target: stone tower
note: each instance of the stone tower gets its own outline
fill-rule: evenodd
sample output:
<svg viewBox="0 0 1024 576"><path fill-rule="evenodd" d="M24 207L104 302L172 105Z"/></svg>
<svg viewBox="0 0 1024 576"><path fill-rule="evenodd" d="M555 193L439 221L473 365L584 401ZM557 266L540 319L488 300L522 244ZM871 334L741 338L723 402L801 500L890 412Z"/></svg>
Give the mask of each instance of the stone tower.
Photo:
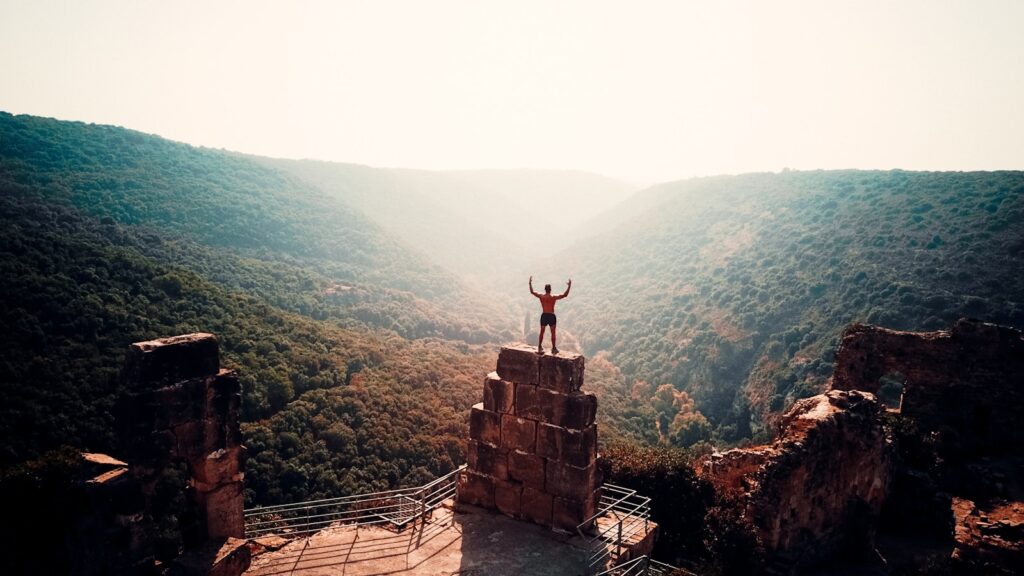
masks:
<svg viewBox="0 0 1024 576"><path fill-rule="evenodd" d="M584 380L584 357L577 354L538 354L535 349L524 345L501 347L496 370L484 379L483 401L471 408L467 469L459 478L457 500L462 503L498 510L507 515L557 529L573 531L597 512L601 483L597 463L596 395L580 390Z"/></svg>
<svg viewBox="0 0 1024 576"><path fill-rule="evenodd" d="M179 522L184 549L199 549L200 568L195 573L213 571L204 555L219 558L228 553L232 557L218 573L239 573L248 566L248 550L244 547L243 487L245 450L242 444L238 417L241 399L241 389L236 372L220 368L218 342L213 334L196 333L132 344L129 348L124 372L127 388L119 407L119 422L126 452L129 476L142 496L129 516L136 519L128 554L137 572L145 572L152 563L153 547L150 536L157 530L156 510L152 503L159 491L157 487L165 471L176 463L182 464L187 472L186 509L179 518L191 518L191 523ZM211 545L215 553L204 554ZM182 563L191 559L179 558Z"/></svg>

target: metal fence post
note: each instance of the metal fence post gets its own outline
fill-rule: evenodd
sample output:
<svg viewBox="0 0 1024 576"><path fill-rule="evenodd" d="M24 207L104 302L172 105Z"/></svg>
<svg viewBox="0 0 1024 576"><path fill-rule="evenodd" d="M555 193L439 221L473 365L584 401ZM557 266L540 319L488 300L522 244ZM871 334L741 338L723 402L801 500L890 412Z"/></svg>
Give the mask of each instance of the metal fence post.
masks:
<svg viewBox="0 0 1024 576"><path fill-rule="evenodd" d="M420 520L421 530L425 526L426 520L425 489L421 488L419 496Z"/></svg>
<svg viewBox="0 0 1024 576"><path fill-rule="evenodd" d="M616 562L621 557L622 537L622 520L619 520L617 527L616 557Z"/></svg>

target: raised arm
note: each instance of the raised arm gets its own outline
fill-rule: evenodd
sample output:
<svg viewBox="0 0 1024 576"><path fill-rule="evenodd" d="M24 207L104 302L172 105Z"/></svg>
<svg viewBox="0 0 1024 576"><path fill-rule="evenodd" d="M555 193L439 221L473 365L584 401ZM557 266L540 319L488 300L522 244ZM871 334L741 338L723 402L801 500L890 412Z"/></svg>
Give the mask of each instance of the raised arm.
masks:
<svg viewBox="0 0 1024 576"><path fill-rule="evenodd" d="M529 289L531 294L536 297L541 297L539 296L541 295L534 291L532 284L532 276L530 276L529 281Z"/></svg>
<svg viewBox="0 0 1024 576"><path fill-rule="evenodd" d="M568 296L571 289L571 279L569 279L567 283L567 287L564 293L556 297L556 299L560 299L564 298Z"/></svg>

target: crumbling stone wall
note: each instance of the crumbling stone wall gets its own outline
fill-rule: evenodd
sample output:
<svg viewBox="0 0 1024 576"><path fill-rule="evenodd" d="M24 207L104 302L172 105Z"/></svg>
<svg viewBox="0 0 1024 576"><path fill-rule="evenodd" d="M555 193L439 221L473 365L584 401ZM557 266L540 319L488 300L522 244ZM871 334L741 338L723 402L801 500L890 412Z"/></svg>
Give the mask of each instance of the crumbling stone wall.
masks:
<svg viewBox="0 0 1024 576"><path fill-rule="evenodd" d="M248 552L240 540L232 543L231 538L244 538L243 491L245 450L242 445L238 418L241 396L236 372L220 369L218 343L213 334L197 333L132 344L128 353L124 372L128 391L119 405L119 431L125 440L128 474L143 497L138 500L138 510L126 516L134 520L129 554L138 570L142 571L154 561L151 536L156 528L153 506L160 480L174 463L184 462L188 485L186 492L194 520L181 528L183 545L212 557L230 556L233 566L248 567ZM180 511L183 518L189 517L188 511ZM229 551L220 545L229 541Z"/></svg>
<svg viewBox="0 0 1024 576"><path fill-rule="evenodd" d="M898 372L906 378L900 412L915 421L923 432L952 431L963 446L972 453L1003 452L1019 449L1024 442L1024 388L1024 340L1019 330L962 318L954 324L951 330L922 333L896 331L874 326L854 324L844 332L836 356L832 388L840 390L861 390L877 393L880 378L885 374Z"/></svg>
<svg viewBox="0 0 1024 576"><path fill-rule="evenodd" d="M712 454L697 463L697 474L712 483L719 495L734 499L754 525L766 550L774 561L794 565L807 565L829 557L843 549L870 550L874 535L873 530L888 490L890 461L880 417L881 406L872 394L856 391L832 391L795 402L782 418L778 437L769 445Z"/></svg>
<svg viewBox="0 0 1024 576"><path fill-rule="evenodd" d="M573 530L596 512L600 494L600 474L597 465L596 395L580 390L584 380L584 357L577 354L541 355L528 346L505 346L499 353L496 371L488 374L484 381L483 402L472 407L470 417L470 438L468 448L468 468L459 478L457 498L460 502L498 510L509 516L560 529Z"/></svg>

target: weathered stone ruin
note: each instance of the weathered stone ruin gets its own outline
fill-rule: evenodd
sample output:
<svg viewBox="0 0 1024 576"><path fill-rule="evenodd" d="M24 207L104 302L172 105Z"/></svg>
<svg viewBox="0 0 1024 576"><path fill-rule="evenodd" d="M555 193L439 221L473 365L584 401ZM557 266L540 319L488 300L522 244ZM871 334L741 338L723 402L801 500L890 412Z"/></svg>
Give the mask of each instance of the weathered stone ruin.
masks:
<svg viewBox="0 0 1024 576"><path fill-rule="evenodd" d="M584 380L584 358L577 354L541 355L528 346L505 346L500 351L496 371L486 375L483 388L483 401L471 409L467 469L459 478L457 499L462 503L493 509L512 517L571 532L596 513L600 494L600 482L597 458L596 396L580 390Z"/></svg>
<svg viewBox="0 0 1024 576"><path fill-rule="evenodd" d="M957 435L955 440L971 451L979 453L996 453L1024 446L1024 375L1024 341L1019 330L962 318L948 331L921 333L895 331L875 326L856 324L844 331L836 357L832 389L861 390L877 393L882 375L898 373L905 379L899 413L913 419L922 431Z"/></svg>
<svg viewBox="0 0 1024 576"><path fill-rule="evenodd" d="M698 463L698 474L712 483L718 493L742 507L774 562L797 566L811 564L845 550L870 550L874 526L886 496L889 474L889 463L884 432L879 418L880 404L871 394L854 391L834 391L796 402L782 419L778 436L770 445L713 454Z"/></svg>
<svg viewBox="0 0 1024 576"><path fill-rule="evenodd" d="M196 333L130 345L123 374L125 389L116 409L117 431L123 451L119 459L102 454L82 453L82 465L65 497L69 520L59 550L53 550L70 566L66 572L77 575L138 574L238 576L250 565L250 551L244 539L243 486L245 453L239 427L240 387L236 372L220 369L218 341L212 334Z"/></svg>
<svg viewBox="0 0 1024 576"><path fill-rule="evenodd" d="M961 318L949 331L918 333L895 331L873 326L853 325L844 332L837 354L833 388L877 391L882 375L897 373L903 378L903 393L898 411L902 419L913 424L916 434L904 441L898 452L904 455L894 470L893 487L883 518L891 531L928 536L939 543L940 553L953 559L957 570L1002 574L1024 572L1024 425L1024 335L1016 329Z"/></svg>
<svg viewBox="0 0 1024 576"><path fill-rule="evenodd" d="M175 560L171 571L182 574L239 574L249 565L249 553L244 541L243 486L245 452L239 428L240 385L235 371L220 370L218 341L212 334L198 333L132 344L127 355L125 375L128 392L119 405L119 424L126 451L127 476L139 498L131 499L135 509L121 511L118 516L128 523L131 537L125 554L133 572L152 573L155 554L154 533L177 528L186 554ZM187 482L184 508L168 508L165 479L170 477ZM175 471L184 472L184 479L172 476Z"/></svg>
<svg viewBox="0 0 1024 576"><path fill-rule="evenodd" d="M798 568L830 557L839 551L869 551L874 537L881 533L898 539L886 549L890 566L917 567L929 557L955 561L955 568L1001 574L1024 568L1024 432L1024 344L1019 330L963 319L946 332L914 333L856 324L845 330L837 351L831 392L796 402L783 417L777 438L769 445L717 453L700 461L697 471L714 485L718 493L739 503L757 531L774 567ZM902 381L902 397L889 426L873 394L879 392L884 376ZM908 552L900 538L915 537L915 552Z"/></svg>

